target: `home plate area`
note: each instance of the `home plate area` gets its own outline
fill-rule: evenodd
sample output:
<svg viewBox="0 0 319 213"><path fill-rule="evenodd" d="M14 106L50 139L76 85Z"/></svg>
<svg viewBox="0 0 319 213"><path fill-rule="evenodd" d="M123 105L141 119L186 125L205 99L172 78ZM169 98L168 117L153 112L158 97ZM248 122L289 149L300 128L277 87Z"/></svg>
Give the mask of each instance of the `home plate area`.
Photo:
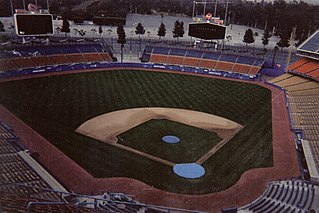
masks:
<svg viewBox="0 0 319 213"><path fill-rule="evenodd" d="M215 153L244 127L225 118L201 112L181 109L165 108L133 108L104 114L91 119L82 124L76 131L77 132L88 136L125 150L164 164L172 167L172 171L178 176L182 178L191 179L200 178L205 175L205 169L202 165L207 159ZM112 138L117 140L110 140Z"/></svg>
<svg viewBox="0 0 319 213"><path fill-rule="evenodd" d="M174 173L181 177L187 178L189 179L198 178L202 177L205 173L205 168L200 165L196 163L183 163L181 164L176 164L173 168ZM171 135L167 135L167 136L162 137L162 141L166 143L171 144L179 143L180 141L180 139L176 136Z"/></svg>
<svg viewBox="0 0 319 213"><path fill-rule="evenodd" d="M190 179L198 178L202 177L205 173L205 168L200 165L196 163L184 163L182 164L176 164L173 168L174 173L181 177L187 178Z"/></svg>

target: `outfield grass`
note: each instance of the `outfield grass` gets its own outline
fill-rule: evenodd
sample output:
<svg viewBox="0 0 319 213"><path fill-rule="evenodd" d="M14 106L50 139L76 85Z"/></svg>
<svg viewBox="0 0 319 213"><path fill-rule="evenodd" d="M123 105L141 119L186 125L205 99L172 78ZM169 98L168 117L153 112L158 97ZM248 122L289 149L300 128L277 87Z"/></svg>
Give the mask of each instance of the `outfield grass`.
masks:
<svg viewBox="0 0 319 213"><path fill-rule="evenodd" d="M194 162L204 155L218 143L222 140L217 134L206 130L164 119L165 120L151 120L129 130L119 135L120 140L117 142L119 143L135 149L169 161L175 163L189 163ZM169 144L162 141L162 136L171 135L177 136L180 140L180 142L175 144Z"/></svg>
<svg viewBox="0 0 319 213"><path fill-rule="evenodd" d="M184 75L138 71L107 71L47 77L0 83L0 103L6 107L90 173L95 177L127 177L134 178L160 189L177 193L194 194L204 194L223 190L235 184L243 173L251 168L266 167L272 166L271 94L269 90L255 85L229 81ZM162 164L73 132L80 124L93 117L109 112L134 107L170 107L201 111L230 119L246 127L220 150L203 164L206 170L205 176L199 179L189 180L181 178L174 174L171 167Z"/></svg>

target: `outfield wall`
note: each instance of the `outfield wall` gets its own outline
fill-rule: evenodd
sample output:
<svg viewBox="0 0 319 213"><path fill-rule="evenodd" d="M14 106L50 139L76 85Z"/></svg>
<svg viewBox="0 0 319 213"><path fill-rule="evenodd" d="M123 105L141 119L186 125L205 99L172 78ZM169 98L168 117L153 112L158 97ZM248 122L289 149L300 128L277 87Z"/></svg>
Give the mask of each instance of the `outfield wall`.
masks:
<svg viewBox="0 0 319 213"><path fill-rule="evenodd" d="M182 66L176 65L167 65L148 63L118 63L100 62L95 63L83 63L77 64L63 65L43 67L36 67L27 69L23 69L12 71L5 71L0 72L0 79L3 78L17 77L27 75L49 73L55 73L67 71L80 70L90 69L111 68L119 68L123 67L128 68L138 68L157 69L170 70L174 71L195 73L213 76L227 77L245 80L253 80L259 78L259 73L256 77L251 75L247 75L235 73L226 72L213 69L209 69L189 67Z"/></svg>

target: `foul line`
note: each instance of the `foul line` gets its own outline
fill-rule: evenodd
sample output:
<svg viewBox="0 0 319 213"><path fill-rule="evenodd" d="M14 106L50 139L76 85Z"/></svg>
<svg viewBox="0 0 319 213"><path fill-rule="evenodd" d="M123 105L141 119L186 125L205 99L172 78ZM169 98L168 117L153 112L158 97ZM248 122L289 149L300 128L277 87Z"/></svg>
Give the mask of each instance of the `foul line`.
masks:
<svg viewBox="0 0 319 213"><path fill-rule="evenodd" d="M201 165L205 162L214 154L219 150L231 139L240 131L245 127L243 126L238 126L231 135L227 137L222 140L215 146L199 159L196 162L196 163Z"/></svg>

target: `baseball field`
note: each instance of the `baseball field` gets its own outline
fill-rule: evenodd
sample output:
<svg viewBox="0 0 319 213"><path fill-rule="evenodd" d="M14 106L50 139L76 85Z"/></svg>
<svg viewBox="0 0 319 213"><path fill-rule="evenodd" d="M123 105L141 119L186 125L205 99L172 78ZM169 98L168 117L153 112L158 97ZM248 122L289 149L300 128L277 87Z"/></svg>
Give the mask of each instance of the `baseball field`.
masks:
<svg viewBox="0 0 319 213"><path fill-rule="evenodd" d="M194 76L167 73L127 70L114 70L110 71L72 74L28 79L0 83L0 103L39 133L93 176L97 178L116 177L126 177L136 179L161 190L182 194L206 194L224 190L235 184L244 172L254 168L267 167L273 166L272 140L272 117L271 92L266 88L251 84ZM104 114L126 109L155 107L183 109L215 115L243 125L242 129L227 142L224 146L211 156L202 164L206 171L203 177L195 179L185 179L174 174L170 166L90 137L74 132L77 128L88 120ZM136 127L122 133L119 137L124 139L121 144L149 154L175 162L195 161L217 144L222 138L217 132L205 130L169 120L157 120L141 124ZM172 134L177 135L188 142L175 148L163 145L155 146L152 142L157 140L165 134Z"/></svg>

